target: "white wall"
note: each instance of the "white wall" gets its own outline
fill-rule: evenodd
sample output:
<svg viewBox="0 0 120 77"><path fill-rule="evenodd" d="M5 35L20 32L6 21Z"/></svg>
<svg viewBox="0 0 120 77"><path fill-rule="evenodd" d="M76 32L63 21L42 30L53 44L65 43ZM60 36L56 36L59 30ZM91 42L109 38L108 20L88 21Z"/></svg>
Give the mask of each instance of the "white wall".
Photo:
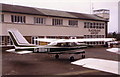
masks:
<svg viewBox="0 0 120 77"><path fill-rule="evenodd" d="M34 23L34 16L32 15L23 15L26 16L26 22L24 25L23 23L21 24L22 23L17 24L17 23L15 24L11 23L11 14L5 14L5 22L6 22L8 23L4 23L2 24L2 28L3 32L2 30L2 35L7 35L7 29L14 28L18 29L23 35L28 36L78 36L91 35L91 33L90 33L88 28L84 28L84 22L101 22L99 21L93 21L83 20L79 20L78 23L79 24L78 27L69 27L68 22L69 19L65 18L62 18L64 22L63 21L63 26L53 26L52 24L52 20L53 16L52 18L50 17L46 17L47 19L46 18L46 23L45 25L35 24ZM105 35L105 29L100 29L100 33L99 31L98 35ZM21 15L20 13L19 15Z"/></svg>

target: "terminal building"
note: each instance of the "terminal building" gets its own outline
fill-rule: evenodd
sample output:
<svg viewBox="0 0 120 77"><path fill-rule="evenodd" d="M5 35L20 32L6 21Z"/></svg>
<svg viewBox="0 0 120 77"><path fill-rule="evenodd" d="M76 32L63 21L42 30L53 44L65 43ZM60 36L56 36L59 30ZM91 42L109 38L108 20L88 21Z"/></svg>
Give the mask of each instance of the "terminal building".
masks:
<svg viewBox="0 0 120 77"><path fill-rule="evenodd" d="M98 10L94 10L94 14L88 14L72 12L65 11L61 11L55 10L45 9L30 7L14 5L6 4L0 4L2 6L1 13L0 12L1 19L0 23L1 23L0 27L2 28L2 33L0 34L0 38L2 41L0 42L0 46L1 45L5 46L12 45L12 43L9 36L8 35L7 30L10 29L18 29L23 35L30 43L40 45L40 42L38 42L32 39L41 38L52 38L61 39L78 38L106 38L107 36L108 21L109 15L109 10L102 9ZM92 45L102 45L105 43L101 41L102 42L87 42L87 44Z"/></svg>

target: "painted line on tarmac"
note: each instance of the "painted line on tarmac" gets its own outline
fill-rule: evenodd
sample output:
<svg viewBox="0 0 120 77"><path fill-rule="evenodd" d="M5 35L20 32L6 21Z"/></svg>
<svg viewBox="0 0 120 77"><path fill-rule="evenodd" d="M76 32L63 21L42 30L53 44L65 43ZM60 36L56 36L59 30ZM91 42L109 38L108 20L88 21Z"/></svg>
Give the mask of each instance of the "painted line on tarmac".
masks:
<svg viewBox="0 0 120 77"><path fill-rule="evenodd" d="M70 72L66 73L56 74L57 75L78 75L82 74L93 73L99 72L101 71L93 70L85 70L87 71L82 71Z"/></svg>

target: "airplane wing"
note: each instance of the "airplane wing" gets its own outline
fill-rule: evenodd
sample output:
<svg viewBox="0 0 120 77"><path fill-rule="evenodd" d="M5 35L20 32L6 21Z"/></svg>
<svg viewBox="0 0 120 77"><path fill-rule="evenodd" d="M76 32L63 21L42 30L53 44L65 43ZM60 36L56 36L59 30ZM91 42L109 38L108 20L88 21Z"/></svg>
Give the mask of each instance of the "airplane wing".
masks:
<svg viewBox="0 0 120 77"><path fill-rule="evenodd" d="M18 54L26 54L34 52L32 51L28 51L26 50L22 51L24 50L19 51L15 51L15 49L10 49L5 51L10 52Z"/></svg>
<svg viewBox="0 0 120 77"><path fill-rule="evenodd" d="M43 38L39 38L37 39L33 39L37 41L48 42L53 42L61 39L55 39Z"/></svg>
<svg viewBox="0 0 120 77"><path fill-rule="evenodd" d="M116 40L113 38L85 38L83 39L70 39L71 43L72 41L75 42L93 42L102 41L107 42Z"/></svg>
<svg viewBox="0 0 120 77"><path fill-rule="evenodd" d="M37 38L39 39L34 39L34 40L43 42L47 42L51 43L47 45L56 45L58 43L63 43L67 41L66 39L55 39L43 38Z"/></svg>
<svg viewBox="0 0 120 77"><path fill-rule="evenodd" d="M120 54L120 48L108 48L110 49L106 49L106 51L112 52L115 53Z"/></svg>
<svg viewBox="0 0 120 77"><path fill-rule="evenodd" d="M47 45L57 45L55 44L60 43L73 42L91 42L104 41L104 42L115 41L115 39L113 38L91 38L77 39L52 39L44 38L46 39L42 38L44 39L36 39L34 40L45 42L49 42L51 43Z"/></svg>

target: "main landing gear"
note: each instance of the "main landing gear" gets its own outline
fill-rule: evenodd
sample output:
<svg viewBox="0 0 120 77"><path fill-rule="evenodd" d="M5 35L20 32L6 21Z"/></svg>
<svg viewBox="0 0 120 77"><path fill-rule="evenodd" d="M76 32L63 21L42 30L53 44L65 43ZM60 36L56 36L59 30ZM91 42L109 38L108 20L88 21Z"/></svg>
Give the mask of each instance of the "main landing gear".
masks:
<svg viewBox="0 0 120 77"><path fill-rule="evenodd" d="M82 54L82 58L85 58L85 55Z"/></svg>
<svg viewBox="0 0 120 77"><path fill-rule="evenodd" d="M69 60L72 61L74 61L74 56L71 56Z"/></svg>
<svg viewBox="0 0 120 77"><path fill-rule="evenodd" d="M69 60L72 61L74 61L75 60L74 56L71 56ZM81 56L82 59L86 57L85 56L83 53Z"/></svg>
<svg viewBox="0 0 120 77"><path fill-rule="evenodd" d="M72 61L76 60L75 59L74 56L70 56L69 60ZM56 54L55 57L55 59L59 59L59 54ZM85 54L82 54L81 57L82 59L85 58Z"/></svg>
<svg viewBox="0 0 120 77"><path fill-rule="evenodd" d="M55 56L55 59L59 59L59 55L57 53Z"/></svg>

